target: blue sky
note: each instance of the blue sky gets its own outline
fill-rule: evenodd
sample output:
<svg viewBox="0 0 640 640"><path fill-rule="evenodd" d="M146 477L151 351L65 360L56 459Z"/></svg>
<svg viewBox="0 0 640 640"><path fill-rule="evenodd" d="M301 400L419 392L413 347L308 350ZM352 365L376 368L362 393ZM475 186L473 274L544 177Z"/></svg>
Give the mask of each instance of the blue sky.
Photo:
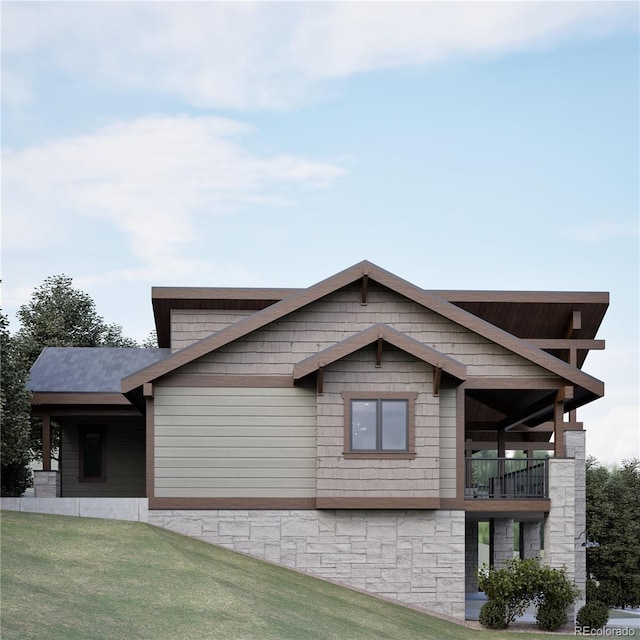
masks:
<svg viewBox="0 0 640 640"><path fill-rule="evenodd" d="M95 300L100 314L140 340L152 329L150 286L307 286L365 258L424 288L611 291L611 306L599 337L607 340L607 351L591 353L584 369L606 382L607 397L578 413L588 430L588 450L606 463L640 455L638 379L639 199L639 7L635 2L396 2L255 3L179 2L3 2L2 7L2 103L3 310L12 316L47 275L66 273Z"/></svg>

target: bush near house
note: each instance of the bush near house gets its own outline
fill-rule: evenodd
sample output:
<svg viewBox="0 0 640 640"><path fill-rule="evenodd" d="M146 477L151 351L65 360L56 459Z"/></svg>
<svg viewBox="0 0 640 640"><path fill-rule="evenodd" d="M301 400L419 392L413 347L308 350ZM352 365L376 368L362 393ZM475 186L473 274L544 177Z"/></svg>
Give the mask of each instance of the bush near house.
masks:
<svg viewBox="0 0 640 640"><path fill-rule="evenodd" d="M564 570L543 566L537 558L522 560L516 558L500 569L482 567L478 572L478 588L485 593L489 600L481 608L479 621L483 626L493 629L504 629L519 616L523 614L527 607L532 603L537 606L536 620L539 628L546 631L555 631L567 623L566 608L576 600L580 593L575 584L568 579Z"/></svg>
<svg viewBox="0 0 640 640"><path fill-rule="evenodd" d="M604 603L597 601L591 601L581 607L576 616L577 625L583 629L596 630L600 629L605 626L609 618L609 612L607 607Z"/></svg>

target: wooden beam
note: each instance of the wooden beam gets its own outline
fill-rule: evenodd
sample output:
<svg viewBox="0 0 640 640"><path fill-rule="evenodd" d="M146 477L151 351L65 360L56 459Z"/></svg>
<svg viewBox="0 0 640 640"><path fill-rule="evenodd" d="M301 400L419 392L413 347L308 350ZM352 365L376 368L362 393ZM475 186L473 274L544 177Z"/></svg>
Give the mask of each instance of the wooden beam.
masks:
<svg viewBox="0 0 640 640"><path fill-rule="evenodd" d="M553 396L548 396L548 395L522 409L519 413L509 416L502 421L497 425L500 429L509 430L548 411L553 403Z"/></svg>
<svg viewBox="0 0 640 640"><path fill-rule="evenodd" d="M438 397L440 388L441 380L442 368L438 365L434 367L433 386L433 395Z"/></svg>
<svg viewBox="0 0 640 640"><path fill-rule="evenodd" d="M382 337L379 337L377 341L376 361L376 365L374 365L378 368L382 366L382 359L383 343L384 341Z"/></svg>
<svg viewBox="0 0 640 640"><path fill-rule="evenodd" d="M562 390L559 390L554 405L553 419L554 425L554 441L555 445L554 454L556 458L565 458L564 439L563 419L564 409L564 400Z"/></svg>
<svg viewBox="0 0 640 640"><path fill-rule="evenodd" d="M153 397L153 384L151 383L144 383L143 386L143 395L145 398L149 397Z"/></svg>
<svg viewBox="0 0 640 640"><path fill-rule="evenodd" d="M51 422L49 413L42 416L42 443L43 471L51 471Z"/></svg>
<svg viewBox="0 0 640 640"><path fill-rule="evenodd" d="M605 340L574 339L569 338L565 339L527 339L527 342L541 349L558 350L572 349L573 348L583 350L604 350L606 345Z"/></svg>
<svg viewBox="0 0 640 640"><path fill-rule="evenodd" d="M582 326L582 316L581 311L573 311L572 315L570 319L569 324L566 331L565 338L570 338L575 332L580 330Z"/></svg>
<svg viewBox="0 0 640 640"><path fill-rule="evenodd" d="M362 305L366 305L367 304L368 282L368 275L364 272L362 279L361 299L361 303Z"/></svg>

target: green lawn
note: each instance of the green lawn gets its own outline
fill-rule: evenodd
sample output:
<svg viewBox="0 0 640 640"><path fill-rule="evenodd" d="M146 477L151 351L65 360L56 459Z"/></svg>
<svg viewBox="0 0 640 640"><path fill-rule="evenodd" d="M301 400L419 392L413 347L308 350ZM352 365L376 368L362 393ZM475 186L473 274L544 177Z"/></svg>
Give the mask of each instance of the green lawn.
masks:
<svg viewBox="0 0 640 640"><path fill-rule="evenodd" d="M1 636L3 640L109 639L190 640L283 640L294 639L325 640L452 640L554 638L547 634L478 631L450 623L292 571L140 523L135 523L9 512L1 512Z"/></svg>

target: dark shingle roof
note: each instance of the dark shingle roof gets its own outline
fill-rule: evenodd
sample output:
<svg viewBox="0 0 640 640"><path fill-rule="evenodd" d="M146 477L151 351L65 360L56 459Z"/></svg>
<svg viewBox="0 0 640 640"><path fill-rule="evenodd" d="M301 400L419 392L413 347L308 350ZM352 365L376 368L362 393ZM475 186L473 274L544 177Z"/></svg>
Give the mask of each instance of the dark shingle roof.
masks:
<svg viewBox="0 0 640 640"><path fill-rule="evenodd" d="M45 347L32 367L26 387L33 392L121 392L120 382L122 378L159 361L171 355L171 349L124 348L104 347Z"/></svg>

